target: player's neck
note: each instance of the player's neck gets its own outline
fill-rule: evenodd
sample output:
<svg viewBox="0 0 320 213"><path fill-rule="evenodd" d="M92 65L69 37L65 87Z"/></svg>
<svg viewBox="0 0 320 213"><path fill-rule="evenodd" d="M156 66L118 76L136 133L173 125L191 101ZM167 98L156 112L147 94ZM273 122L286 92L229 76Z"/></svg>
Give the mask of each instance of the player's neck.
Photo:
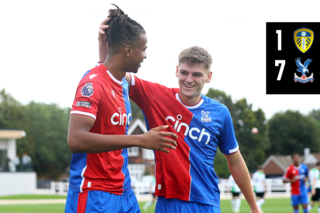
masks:
<svg viewBox="0 0 320 213"><path fill-rule="evenodd" d="M122 62L116 57L110 56L109 55L104 63L104 66L108 69L113 76L120 81L121 81L123 77L125 77L126 72L123 68Z"/></svg>
<svg viewBox="0 0 320 213"><path fill-rule="evenodd" d="M182 103L189 106L193 106L199 103L201 99L201 94L198 95L194 97L188 97L182 94L180 89L179 93L179 97Z"/></svg>
<svg viewBox="0 0 320 213"><path fill-rule="evenodd" d="M296 167L299 167L300 165L300 163L294 163L295 168Z"/></svg>

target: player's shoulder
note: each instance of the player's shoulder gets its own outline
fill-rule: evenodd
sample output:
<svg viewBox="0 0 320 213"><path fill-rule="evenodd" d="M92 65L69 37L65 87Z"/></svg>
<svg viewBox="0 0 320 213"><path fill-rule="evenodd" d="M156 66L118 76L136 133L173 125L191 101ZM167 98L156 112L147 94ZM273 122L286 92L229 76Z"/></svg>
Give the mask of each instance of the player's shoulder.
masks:
<svg viewBox="0 0 320 213"><path fill-rule="evenodd" d="M102 85L104 81L105 83L106 81L106 76L104 72L101 72L100 66L96 67L87 71L80 81L80 84L78 85L89 84L97 84Z"/></svg>
<svg viewBox="0 0 320 213"><path fill-rule="evenodd" d="M291 165L287 167L287 171L295 169L294 168L294 164Z"/></svg>
<svg viewBox="0 0 320 213"><path fill-rule="evenodd" d="M170 88L169 88L161 84L157 83L142 79L135 75L131 74L130 73L131 77L131 86L135 86L138 82L146 84L152 89L158 89L162 91L167 91L172 89Z"/></svg>
<svg viewBox="0 0 320 213"><path fill-rule="evenodd" d="M204 104L206 108L211 109L218 110L222 112L223 113L229 112L228 108L225 105L218 101L204 95L201 95L202 99L204 100Z"/></svg>

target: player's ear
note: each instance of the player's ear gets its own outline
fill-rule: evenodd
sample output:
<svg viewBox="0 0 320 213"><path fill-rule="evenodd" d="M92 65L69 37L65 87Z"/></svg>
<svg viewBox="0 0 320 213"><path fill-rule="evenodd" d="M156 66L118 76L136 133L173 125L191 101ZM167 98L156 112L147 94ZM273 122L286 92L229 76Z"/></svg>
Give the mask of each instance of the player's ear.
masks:
<svg viewBox="0 0 320 213"><path fill-rule="evenodd" d="M210 83L212 78L212 71L209 71L208 76L208 80L207 78L206 83Z"/></svg>
<svg viewBox="0 0 320 213"><path fill-rule="evenodd" d="M125 46L123 50L124 50L124 53L126 57L131 57L132 52L132 48L129 46Z"/></svg>
<svg viewBox="0 0 320 213"><path fill-rule="evenodd" d="M176 77L178 77L179 71L179 65L177 65L176 70Z"/></svg>

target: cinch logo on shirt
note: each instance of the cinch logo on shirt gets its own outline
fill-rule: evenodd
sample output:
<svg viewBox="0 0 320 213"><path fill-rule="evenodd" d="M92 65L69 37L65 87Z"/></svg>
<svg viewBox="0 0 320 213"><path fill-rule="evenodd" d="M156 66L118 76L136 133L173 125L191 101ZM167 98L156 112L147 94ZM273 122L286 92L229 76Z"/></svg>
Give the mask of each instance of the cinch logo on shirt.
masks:
<svg viewBox="0 0 320 213"><path fill-rule="evenodd" d="M126 113L122 113L122 109L120 106L119 109L118 109L120 113L114 113L111 118L111 123L114 125L127 125L127 124L129 125L131 121L131 113L127 114Z"/></svg>
<svg viewBox="0 0 320 213"><path fill-rule="evenodd" d="M210 140L210 135L206 130L205 128L201 128L203 129L201 130L195 127L189 129L189 125L183 122L181 122L179 121L183 118L182 117L179 113L176 117L177 119L176 121L175 118L171 116L167 116L166 119L167 121L172 120L170 121L175 122L173 128L179 133L181 129L184 125L185 129L184 136L189 136L191 139L196 140L200 143L204 135L205 136L207 137L205 144L208 144ZM198 133L193 133L196 132Z"/></svg>

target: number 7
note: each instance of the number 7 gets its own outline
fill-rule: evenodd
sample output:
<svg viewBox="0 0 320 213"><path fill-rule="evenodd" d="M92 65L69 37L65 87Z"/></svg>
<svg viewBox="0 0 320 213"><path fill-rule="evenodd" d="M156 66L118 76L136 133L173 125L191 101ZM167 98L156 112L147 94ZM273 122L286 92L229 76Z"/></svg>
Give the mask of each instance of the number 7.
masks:
<svg viewBox="0 0 320 213"><path fill-rule="evenodd" d="M279 64L281 64L279 73L278 74L277 81L280 81L284 70L285 64L285 60L275 60L275 66L279 66Z"/></svg>

